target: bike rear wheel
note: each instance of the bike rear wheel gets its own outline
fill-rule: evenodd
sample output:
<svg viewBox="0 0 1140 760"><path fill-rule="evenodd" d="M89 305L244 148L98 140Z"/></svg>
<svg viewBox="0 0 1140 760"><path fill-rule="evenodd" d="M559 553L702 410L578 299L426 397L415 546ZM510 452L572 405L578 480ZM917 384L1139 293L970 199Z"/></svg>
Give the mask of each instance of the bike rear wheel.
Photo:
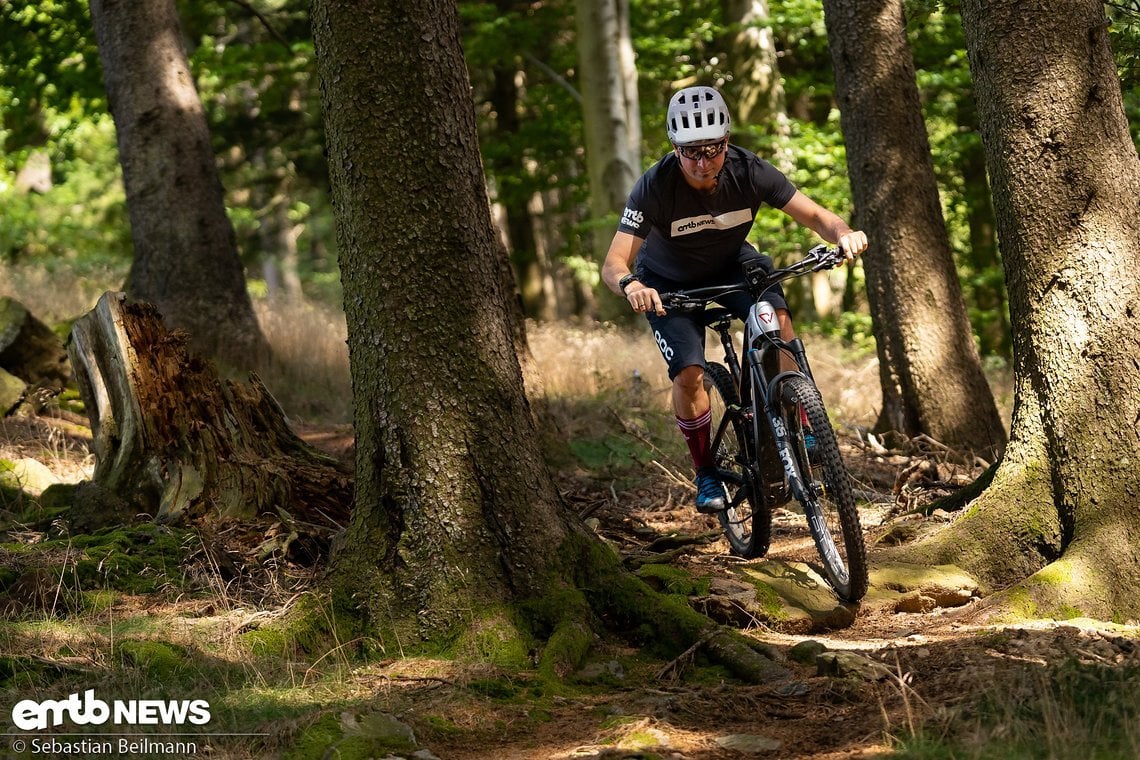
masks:
<svg viewBox="0 0 1140 760"><path fill-rule="evenodd" d="M865 547L849 473L843 462L836 437L816 386L807 377L790 377L781 383L779 394L781 417L788 434L793 456L803 481L803 487L796 496L804 511L812 537L822 562L824 573L840 598L853 603L863 597L867 589L867 567ZM805 438L809 432L814 438L814 445L809 453Z"/></svg>
<svg viewBox="0 0 1140 760"><path fill-rule="evenodd" d="M710 398L711 410L712 450L716 468L728 494L728 506L716 514L734 554L745 558L761 557L768 552L771 533L771 513L756 490L756 481L753 460L755 448L752 444L750 428L742 417L738 392L730 373L723 365L711 362L705 367L705 386Z"/></svg>

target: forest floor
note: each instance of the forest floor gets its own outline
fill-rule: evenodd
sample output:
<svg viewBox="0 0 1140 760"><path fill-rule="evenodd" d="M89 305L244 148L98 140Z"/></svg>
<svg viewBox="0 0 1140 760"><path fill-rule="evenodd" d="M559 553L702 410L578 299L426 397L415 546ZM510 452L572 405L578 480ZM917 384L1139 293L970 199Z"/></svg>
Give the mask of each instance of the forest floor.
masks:
<svg viewBox="0 0 1140 760"><path fill-rule="evenodd" d="M0 720L10 733L9 709L20 698L59 699L88 687L169 693L171 678L192 693L209 691L220 731L234 732L202 744L194 757L351 757L346 750L330 756L318 730L329 717L364 725L364 715L389 714L414 731L421 753L390 755L448 760L551 760L563 758L679 758L701 760L759 757L834 760L841 758L1140 757L1135 683L1140 661L1135 628L1087 620L1034 620L1030 615L998 624L973 621L982 594L967 578L926 591L891 579L875 548L885 534L912 536L955 519L953 514L921 515L917 509L969 482L982 468L955 466L934 447L889 453L847 427L842 433L845 456L862 498L861 514L870 549L873 588L861 605L840 605L817 581L805 559L804 527L791 512L778 511L769 557L745 563L731 558L714 519L694 512L691 485L675 450L665 450L653 410L642 413L624 397L594 405L588 426L582 408L562 404L553 410L575 455L556 464L563 497L632 567L662 556L680 574L646 574L646 578L760 641L787 674L767 684L742 685L694 652L672 660L648 655L620 639L598 641L586 668L568 676L564 693L545 693L532 674L453 660L395 657L360 664L337 649L298 663L255 660L241 644L242 634L278 617L312 581L312 573L283 565L261 572L237 537L223 552L200 541L163 580L140 588L106 582L113 594L85 590L71 602L57 567L42 574L39 590L26 588L31 562L16 548L60 543L60 524L33 526L9 521L1 541ZM89 431L72 419L10 417L0 422L0 460L36 459L61 482L90 478ZM812 593L784 598L764 614L741 600L741 572L750 568L781 572ZM300 430L309 443L348 460L352 454L352 430L346 425L308 425ZM109 553L95 575L107 581ZM859 655L820 659L820 651ZM82 543L69 536L67 553Z"/></svg>

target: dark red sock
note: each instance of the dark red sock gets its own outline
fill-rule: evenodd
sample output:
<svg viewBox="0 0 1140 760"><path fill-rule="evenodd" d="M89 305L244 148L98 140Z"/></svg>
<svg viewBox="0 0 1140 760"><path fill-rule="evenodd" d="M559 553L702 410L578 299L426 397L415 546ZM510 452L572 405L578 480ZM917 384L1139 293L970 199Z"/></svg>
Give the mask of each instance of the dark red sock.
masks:
<svg viewBox="0 0 1140 760"><path fill-rule="evenodd" d="M695 419L687 420L677 417L677 424L687 444L695 466L699 470L706 467L712 467L714 463L710 445L711 427L711 409Z"/></svg>

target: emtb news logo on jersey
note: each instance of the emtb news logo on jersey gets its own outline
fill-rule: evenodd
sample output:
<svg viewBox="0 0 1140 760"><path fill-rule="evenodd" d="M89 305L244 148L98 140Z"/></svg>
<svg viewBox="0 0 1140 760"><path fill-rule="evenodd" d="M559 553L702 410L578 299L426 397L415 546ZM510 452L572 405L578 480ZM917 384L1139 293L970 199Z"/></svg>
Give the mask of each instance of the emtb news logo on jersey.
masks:
<svg viewBox="0 0 1140 760"><path fill-rule="evenodd" d="M625 206L623 214L622 223L627 226L637 229L639 228L644 219L643 213Z"/></svg>

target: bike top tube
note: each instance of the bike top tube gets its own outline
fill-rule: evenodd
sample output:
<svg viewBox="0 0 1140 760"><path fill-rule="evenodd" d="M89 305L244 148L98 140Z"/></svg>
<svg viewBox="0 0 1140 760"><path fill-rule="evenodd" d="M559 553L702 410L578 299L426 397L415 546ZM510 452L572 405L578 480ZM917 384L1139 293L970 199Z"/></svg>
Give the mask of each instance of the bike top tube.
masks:
<svg viewBox="0 0 1140 760"><path fill-rule="evenodd" d="M766 291L785 280L822 270L834 268L844 261L844 254L839 247L832 248L822 244L811 248L803 259L788 266L767 272L758 271L746 274L746 282L682 290L660 294L662 303L666 308L684 306L701 306L733 292L750 292L758 301Z"/></svg>

